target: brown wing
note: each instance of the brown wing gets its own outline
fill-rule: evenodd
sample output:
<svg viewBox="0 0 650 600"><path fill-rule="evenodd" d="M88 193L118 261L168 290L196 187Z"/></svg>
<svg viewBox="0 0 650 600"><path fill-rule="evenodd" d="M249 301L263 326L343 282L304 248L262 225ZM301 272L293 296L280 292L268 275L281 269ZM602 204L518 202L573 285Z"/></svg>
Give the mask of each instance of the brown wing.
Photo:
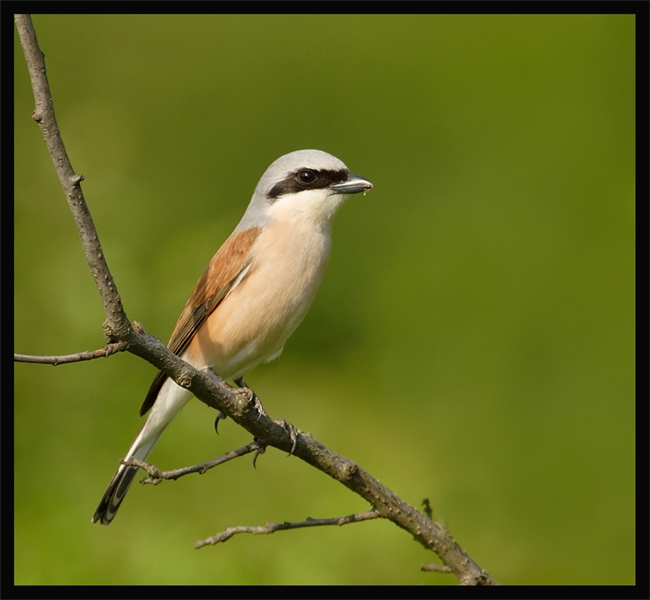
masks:
<svg viewBox="0 0 650 600"><path fill-rule="evenodd" d="M214 256L195 287L178 321L168 344L169 349L176 355L181 355L200 327L230 291L246 276L245 272L250 265L250 249L260 232L260 228L251 228L242 231L234 232L226 241ZM140 416L144 415L153 405L167 376L160 370L155 377L140 409Z"/></svg>

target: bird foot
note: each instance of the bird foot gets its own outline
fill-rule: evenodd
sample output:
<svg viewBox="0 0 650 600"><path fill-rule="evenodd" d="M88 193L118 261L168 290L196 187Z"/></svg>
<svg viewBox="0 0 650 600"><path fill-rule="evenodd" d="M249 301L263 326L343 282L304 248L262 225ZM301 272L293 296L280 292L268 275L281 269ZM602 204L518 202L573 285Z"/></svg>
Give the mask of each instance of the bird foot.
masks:
<svg viewBox="0 0 650 600"><path fill-rule="evenodd" d="M267 416L264 410L261 402L259 398L255 393L245 382L243 376L238 379L234 381L239 387L248 391L249 396L248 400L248 404L252 406L257 413L258 414L258 418L263 415Z"/></svg>
<svg viewBox="0 0 650 600"><path fill-rule="evenodd" d="M289 456L293 455L297 446L297 442L299 431L297 428L287 421L283 419L279 419L274 421L276 424L280 425L289 436L291 440L292 444Z"/></svg>

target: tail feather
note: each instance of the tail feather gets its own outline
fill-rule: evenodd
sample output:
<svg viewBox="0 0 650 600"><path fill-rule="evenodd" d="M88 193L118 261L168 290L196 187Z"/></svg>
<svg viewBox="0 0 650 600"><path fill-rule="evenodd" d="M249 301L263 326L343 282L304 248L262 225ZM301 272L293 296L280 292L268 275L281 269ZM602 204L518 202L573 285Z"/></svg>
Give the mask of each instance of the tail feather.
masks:
<svg viewBox="0 0 650 600"><path fill-rule="evenodd" d="M142 429L123 460L134 458L144 461L148 456L161 435L169 424L191 398L192 394L187 390L176 385L171 379L167 379L160 390L150 413ZM92 523L99 522L106 526L111 522L140 468L133 466L120 465L102 498L92 519Z"/></svg>
<svg viewBox="0 0 650 600"><path fill-rule="evenodd" d="M98 506L92 519L92 523L99 522L104 525L110 524L118 510L120 505L137 474L139 467L132 466L120 465L103 496ZM157 435L140 446L140 435L127 454L124 460L134 457L140 460L145 460L162 433L162 430Z"/></svg>

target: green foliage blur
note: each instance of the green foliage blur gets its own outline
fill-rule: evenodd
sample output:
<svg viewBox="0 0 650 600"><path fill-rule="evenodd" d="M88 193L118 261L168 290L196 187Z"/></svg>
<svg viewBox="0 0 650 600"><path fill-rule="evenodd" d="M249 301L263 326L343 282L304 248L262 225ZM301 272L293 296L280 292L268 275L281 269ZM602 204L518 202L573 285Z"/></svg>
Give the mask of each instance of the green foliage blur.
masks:
<svg viewBox="0 0 650 600"><path fill-rule="evenodd" d="M128 316L165 341L203 268L238 221L262 172L279 155L305 147L329 151L376 185L367 196L352 196L336 217L331 262L316 302L278 360L252 371L247 378L272 417L287 419L334 450L356 461L407 501L419 507L424 497L461 545L496 579L507 584L634 584L634 193L634 15L501 16L114 16L36 15L33 20L46 61L58 121L73 167L85 177L83 188ZM213 471L153 487L134 486L111 527L91 526L90 518L115 468L142 424L136 413L156 369L130 354L66 366L15 365L15 583L24 584L457 584L453 576L418 571L435 558L392 524L382 521L237 538L196 551L193 543L227 527L347 515L369 507L345 488L293 458L271 449L252 467L247 457ZM39 127L32 122L33 98L20 45L15 34L15 352L54 355L103 347L103 310ZM213 434L214 411L193 401L162 438L150 459L164 469L198 463L251 440L229 419Z"/></svg>

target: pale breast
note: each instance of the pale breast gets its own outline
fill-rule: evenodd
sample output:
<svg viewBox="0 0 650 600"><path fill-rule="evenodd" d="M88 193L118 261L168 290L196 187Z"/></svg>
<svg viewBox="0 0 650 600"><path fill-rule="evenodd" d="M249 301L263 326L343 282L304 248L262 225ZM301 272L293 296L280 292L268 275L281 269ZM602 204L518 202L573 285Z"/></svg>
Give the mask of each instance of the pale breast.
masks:
<svg viewBox="0 0 650 600"><path fill-rule="evenodd" d="M248 274L228 295L208 318L188 349L191 362L198 367L209 365L221 376L227 379L237 379L253 367L278 355L287 339L303 319L316 294L329 258L330 238L328 229L314 231L314 228L301 227L292 222L282 223L275 222L266 226L255 242L253 249L253 260Z"/></svg>

